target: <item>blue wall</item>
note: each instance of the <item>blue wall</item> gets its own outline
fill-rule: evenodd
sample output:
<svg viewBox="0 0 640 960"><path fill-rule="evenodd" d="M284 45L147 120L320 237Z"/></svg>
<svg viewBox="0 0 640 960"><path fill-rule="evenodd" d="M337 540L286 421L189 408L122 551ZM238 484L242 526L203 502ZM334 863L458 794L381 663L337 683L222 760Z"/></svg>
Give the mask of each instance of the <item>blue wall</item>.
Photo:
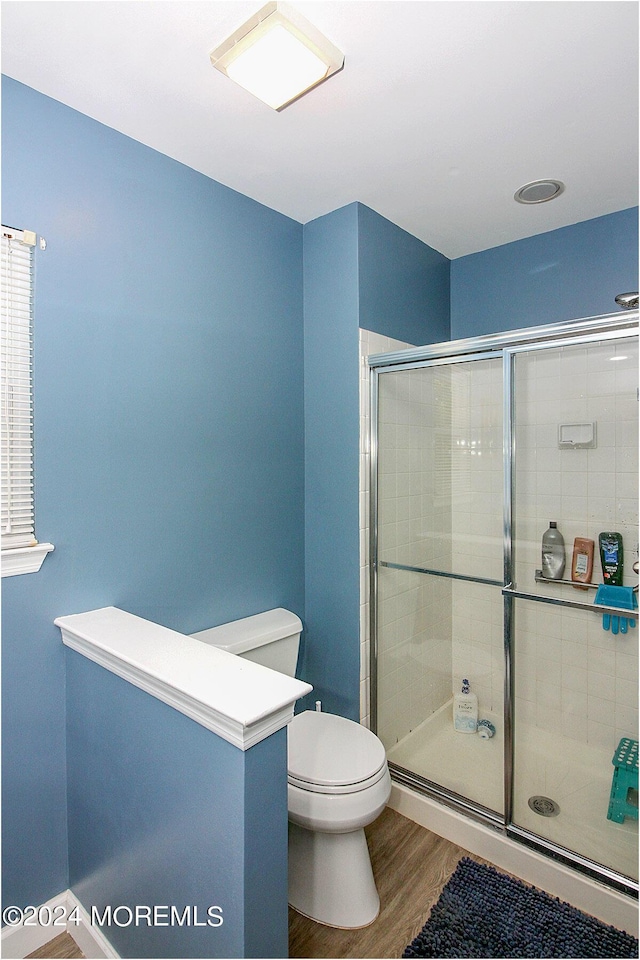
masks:
<svg viewBox="0 0 640 960"><path fill-rule="evenodd" d="M190 924L151 925L146 921L129 923L126 910L118 910L116 922L101 929L122 957L287 957L287 871L286 731L281 730L244 753L188 718L71 650L67 650L67 727L70 884L85 907L95 906L101 917L106 907L174 906L181 915L186 905L192 909ZM224 922L219 926L207 923L221 916ZM222 908L209 916L208 907Z"/></svg>
<svg viewBox="0 0 640 960"><path fill-rule="evenodd" d="M451 337L455 339L617 312L616 294L638 290L638 208L632 208L456 259L451 264Z"/></svg>
<svg viewBox="0 0 640 960"><path fill-rule="evenodd" d="M419 345L449 340L450 307L449 303L450 279L450 261L443 255L362 204L358 204L359 327L409 343Z"/></svg>
<svg viewBox="0 0 640 960"><path fill-rule="evenodd" d="M303 705L309 707L314 699L322 699L324 709L355 719L359 717L359 577L358 490L359 410L358 387L358 204L352 204L304 226L305 435L305 459L305 571L305 635L299 674L315 687Z"/></svg>
<svg viewBox="0 0 640 960"><path fill-rule="evenodd" d="M35 365L36 524L39 538L56 544L39 573L3 580L3 655L4 899L19 905L42 902L68 886L66 806L64 657L55 617L111 604L185 633L282 605L304 616L302 226L10 79L3 79L3 223L35 230L47 239L47 250L36 250Z"/></svg>

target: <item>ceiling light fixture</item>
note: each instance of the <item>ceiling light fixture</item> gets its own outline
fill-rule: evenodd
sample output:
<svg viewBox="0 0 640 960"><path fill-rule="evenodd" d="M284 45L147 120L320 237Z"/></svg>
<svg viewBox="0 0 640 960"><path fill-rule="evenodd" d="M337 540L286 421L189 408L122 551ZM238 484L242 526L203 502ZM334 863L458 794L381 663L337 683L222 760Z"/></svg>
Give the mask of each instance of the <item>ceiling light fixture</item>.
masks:
<svg viewBox="0 0 640 960"><path fill-rule="evenodd" d="M545 202L554 199L564 192L566 186L561 181L552 179L544 179L530 182L519 188L514 195L514 199L518 202L524 204L536 204Z"/></svg>
<svg viewBox="0 0 640 960"><path fill-rule="evenodd" d="M298 12L279 2L271 2L259 10L254 16L211 52L210 57L214 67L274 109L279 111L341 69L345 63L343 54Z"/></svg>

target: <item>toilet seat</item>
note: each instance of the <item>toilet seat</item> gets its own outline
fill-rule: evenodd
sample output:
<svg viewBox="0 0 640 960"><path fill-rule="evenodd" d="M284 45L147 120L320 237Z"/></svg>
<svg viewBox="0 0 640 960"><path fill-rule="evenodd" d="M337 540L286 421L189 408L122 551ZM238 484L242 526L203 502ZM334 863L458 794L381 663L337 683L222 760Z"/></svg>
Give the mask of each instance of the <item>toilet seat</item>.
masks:
<svg viewBox="0 0 640 960"><path fill-rule="evenodd" d="M294 717L288 727L288 782L299 789L317 793L335 795L362 791L376 784L387 772L386 754L382 743L370 730L355 722L333 714L311 711L306 711Z"/></svg>
<svg viewBox="0 0 640 960"><path fill-rule="evenodd" d="M365 790L374 785L384 777L387 771L386 766L383 766L375 775L364 781L349 784L328 786L310 781L299 780L291 775L288 776L288 784L302 790L320 794L333 795L349 794Z"/></svg>

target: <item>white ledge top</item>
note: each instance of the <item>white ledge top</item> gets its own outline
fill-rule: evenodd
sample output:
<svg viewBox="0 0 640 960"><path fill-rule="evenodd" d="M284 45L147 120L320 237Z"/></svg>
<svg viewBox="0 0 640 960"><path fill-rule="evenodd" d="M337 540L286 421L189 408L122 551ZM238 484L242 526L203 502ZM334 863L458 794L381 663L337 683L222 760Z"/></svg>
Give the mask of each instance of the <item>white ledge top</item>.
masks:
<svg viewBox="0 0 640 960"><path fill-rule="evenodd" d="M114 607L107 607L84 613L56 618L54 622L61 630L64 644L181 712L242 750L247 749L283 727L292 719L295 701L313 689L310 685Z"/></svg>

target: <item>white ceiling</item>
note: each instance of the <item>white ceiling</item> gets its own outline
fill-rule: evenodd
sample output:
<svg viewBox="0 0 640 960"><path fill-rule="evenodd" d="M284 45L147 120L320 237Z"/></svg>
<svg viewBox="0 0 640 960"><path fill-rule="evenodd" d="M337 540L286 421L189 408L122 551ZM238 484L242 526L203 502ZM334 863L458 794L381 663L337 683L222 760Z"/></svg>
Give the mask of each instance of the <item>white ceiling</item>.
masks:
<svg viewBox="0 0 640 960"><path fill-rule="evenodd" d="M2 2L2 72L303 223L353 201L361 201L451 259L638 204L638 4L591 0L478 0L368 0L294 0L294 5L345 54L345 69L282 112L274 112L210 66L209 52L262 5L262 1L201 2L194 0L73 0L69 2ZM513 193L524 182L549 177L566 182L566 192L553 202L526 207L514 202Z"/></svg>

